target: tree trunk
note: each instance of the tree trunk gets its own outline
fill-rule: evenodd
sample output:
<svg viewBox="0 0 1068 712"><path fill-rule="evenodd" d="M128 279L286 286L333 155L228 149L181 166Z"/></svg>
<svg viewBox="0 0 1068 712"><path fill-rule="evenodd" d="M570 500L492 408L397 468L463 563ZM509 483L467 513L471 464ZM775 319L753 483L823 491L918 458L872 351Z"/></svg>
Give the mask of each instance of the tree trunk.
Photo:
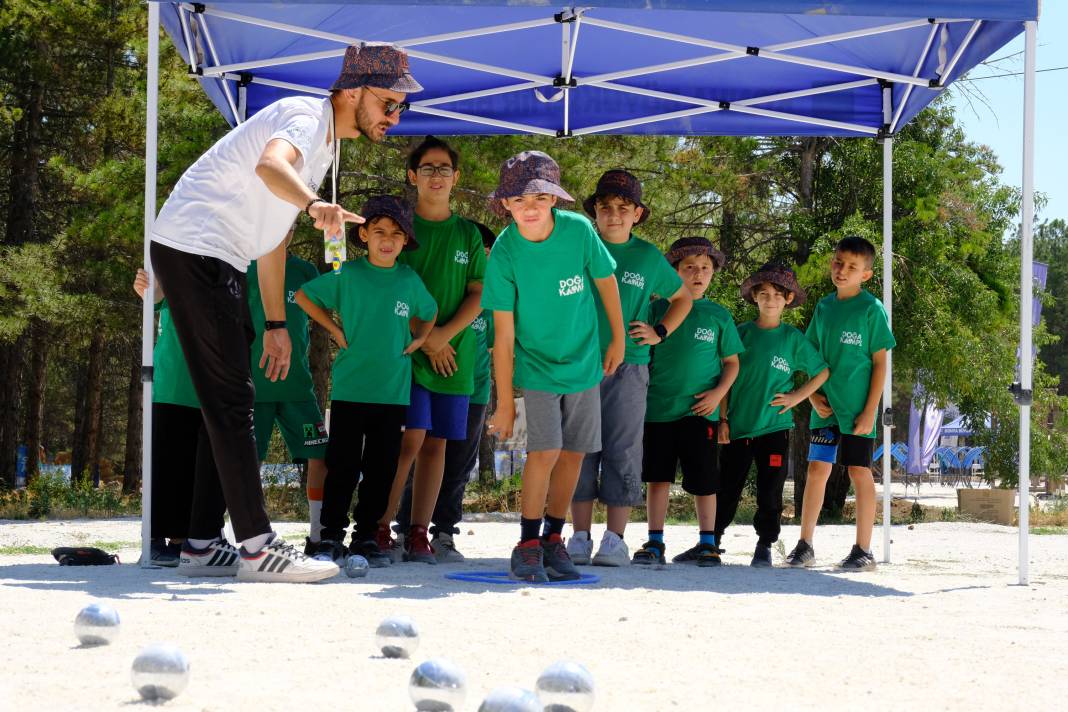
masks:
<svg viewBox="0 0 1068 712"><path fill-rule="evenodd" d="M39 473L39 459L38 455L42 440L45 388L45 383L50 342L45 324L38 319L34 319L31 323L27 340L29 347L29 361L26 367L24 401L25 406L22 441L27 445L27 482Z"/></svg>
<svg viewBox="0 0 1068 712"><path fill-rule="evenodd" d="M811 408L808 402L804 401L794 408L793 415L795 426L790 439L790 464L793 470L795 519L800 523L803 500L807 477L807 468L808 464L807 453L810 436L809 423Z"/></svg>
<svg viewBox="0 0 1068 712"><path fill-rule="evenodd" d="M75 429L75 441L72 456L72 479L92 476L92 469L98 449L101 396L103 382L104 336L102 330L98 328L94 332L89 349L89 357L83 382L79 384L79 395Z"/></svg>
<svg viewBox="0 0 1068 712"><path fill-rule="evenodd" d="M14 487L16 475L20 404L21 400L21 383L24 361L24 352L27 339L25 334L13 342L6 344L0 344L0 479L9 487Z"/></svg>
<svg viewBox="0 0 1068 712"><path fill-rule="evenodd" d="M817 172L824 153L829 145L828 139L821 137L805 137L800 139L799 155L798 195L801 209L808 219L812 224L815 218L816 186ZM814 236L807 230L796 230L794 236L794 260L797 265L805 264L810 254Z"/></svg>
<svg viewBox="0 0 1068 712"><path fill-rule="evenodd" d="M22 116L13 128L13 145L10 161L9 199L6 232L7 244L20 244L33 240L36 232L34 224L41 162L41 138L44 101L44 86L38 82L31 82L26 90Z"/></svg>
<svg viewBox="0 0 1068 712"><path fill-rule="evenodd" d="M71 483L79 481L82 476L87 458L84 435L87 427L86 408L86 402L87 366L83 366L78 369L75 393L74 414L74 424L71 445Z"/></svg>
<svg viewBox="0 0 1068 712"><path fill-rule="evenodd" d="M312 377L313 387L322 412L324 412L328 402L331 363L330 344L330 336L322 327L311 321L309 339L309 365Z"/></svg>
<svg viewBox="0 0 1068 712"><path fill-rule="evenodd" d="M487 417L484 425L479 447L479 464L478 481L480 486L484 488L493 487L496 483L495 457L496 447L496 436L488 431L489 417ZM490 382L490 397L487 409L488 416L495 411L497 402L496 385L491 365Z"/></svg>
<svg viewBox="0 0 1068 712"><path fill-rule="evenodd" d="M134 349L130 370L127 394L127 409L126 432L123 474L123 492L127 494L135 492L139 487L142 476L142 393L141 370L141 355L139 350Z"/></svg>
<svg viewBox="0 0 1068 712"><path fill-rule="evenodd" d="M821 516L837 519L841 517L851 483L848 473L847 468L835 464L828 481Z"/></svg>

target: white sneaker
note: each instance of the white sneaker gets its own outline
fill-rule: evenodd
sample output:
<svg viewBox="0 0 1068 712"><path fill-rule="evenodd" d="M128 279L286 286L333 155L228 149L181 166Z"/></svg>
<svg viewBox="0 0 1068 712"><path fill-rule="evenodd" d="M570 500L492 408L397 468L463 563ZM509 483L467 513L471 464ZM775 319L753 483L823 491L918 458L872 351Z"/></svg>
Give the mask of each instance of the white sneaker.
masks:
<svg viewBox="0 0 1068 712"><path fill-rule="evenodd" d="M204 549L195 549L187 542L183 544L179 558L177 569L178 574L190 577L214 577L233 576L237 574L239 563L239 554L237 548L221 537L210 542Z"/></svg>
<svg viewBox="0 0 1068 712"><path fill-rule="evenodd" d="M630 565L630 559L629 550L624 540L612 531L606 531L602 538L597 552L592 559L593 565L602 566L620 567Z"/></svg>
<svg viewBox="0 0 1068 712"><path fill-rule="evenodd" d="M240 561L238 565L237 580L249 582L283 582L304 583L318 581L336 576L341 569L332 561L323 561L310 558L275 534L270 542L255 554L250 554L243 546L240 550Z"/></svg>
<svg viewBox="0 0 1068 712"><path fill-rule="evenodd" d="M435 553L435 557L439 563L461 563L465 561L464 555L456 549L452 534L441 532L435 534L430 543Z"/></svg>
<svg viewBox="0 0 1068 712"><path fill-rule="evenodd" d="M573 563L577 565L590 565L593 547L592 542L587 531L575 531L572 536L568 540L566 546L566 550Z"/></svg>

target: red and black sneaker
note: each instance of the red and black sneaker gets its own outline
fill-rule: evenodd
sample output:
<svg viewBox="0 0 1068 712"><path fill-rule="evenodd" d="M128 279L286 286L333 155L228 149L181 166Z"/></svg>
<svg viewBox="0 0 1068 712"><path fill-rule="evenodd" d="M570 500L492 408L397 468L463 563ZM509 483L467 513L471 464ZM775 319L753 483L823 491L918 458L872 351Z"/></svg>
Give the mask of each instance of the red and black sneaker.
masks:
<svg viewBox="0 0 1068 712"><path fill-rule="evenodd" d="M427 527L411 525L405 543L404 561L411 562L418 562L437 565L437 560L434 551L429 542Z"/></svg>
<svg viewBox="0 0 1068 712"><path fill-rule="evenodd" d="M510 579L534 583L547 583L549 579L544 564L544 553L541 541L537 539L533 539L519 543L513 550L510 562Z"/></svg>
<svg viewBox="0 0 1068 712"><path fill-rule="evenodd" d="M543 550L543 567L550 580L556 581L579 580L581 576L571 559L564 545L562 537L558 534L552 534L541 540L541 546Z"/></svg>

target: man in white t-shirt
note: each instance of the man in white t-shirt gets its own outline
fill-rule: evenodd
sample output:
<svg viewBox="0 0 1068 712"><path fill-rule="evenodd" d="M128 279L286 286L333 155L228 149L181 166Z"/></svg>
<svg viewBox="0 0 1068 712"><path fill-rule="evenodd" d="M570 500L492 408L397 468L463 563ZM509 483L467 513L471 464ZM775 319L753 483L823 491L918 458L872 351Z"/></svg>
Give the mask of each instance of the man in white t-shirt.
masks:
<svg viewBox="0 0 1068 712"><path fill-rule="evenodd" d="M270 380L287 377L292 349L286 326L284 285L285 233L302 209L329 235L344 235L345 222L364 222L359 216L318 197L317 190L336 153L337 140L362 136L379 142L407 107L405 94L423 89L409 74L407 53L387 44L366 44L350 46L329 98L290 97L271 104L224 136L184 172L153 224L150 249L153 267L167 294L171 315L201 406L210 446L198 451L189 537L181 552L178 572L192 576L232 576L251 581L317 581L339 573L335 563L310 559L273 533L264 503L253 426L254 391L250 371L250 345L255 335L246 298L245 270L255 259L266 318L261 366ZM224 512L228 510L240 551L221 535Z"/></svg>

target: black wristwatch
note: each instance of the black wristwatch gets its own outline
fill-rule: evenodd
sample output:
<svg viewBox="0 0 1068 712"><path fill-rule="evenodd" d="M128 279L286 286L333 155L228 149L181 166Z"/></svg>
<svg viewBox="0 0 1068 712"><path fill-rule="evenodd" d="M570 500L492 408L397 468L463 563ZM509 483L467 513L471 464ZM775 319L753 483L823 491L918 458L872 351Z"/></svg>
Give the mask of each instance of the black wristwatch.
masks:
<svg viewBox="0 0 1068 712"><path fill-rule="evenodd" d="M653 326L653 330L662 341L667 337L668 333L667 329L662 323L658 323Z"/></svg>
<svg viewBox="0 0 1068 712"><path fill-rule="evenodd" d="M311 217L310 212L310 208L317 203L325 203L329 202L322 198L317 197L308 202L304 209L305 214Z"/></svg>
<svg viewBox="0 0 1068 712"><path fill-rule="evenodd" d="M267 331L278 329L286 329L288 323L284 320L280 321L269 321L265 321L265 325L264 330Z"/></svg>

